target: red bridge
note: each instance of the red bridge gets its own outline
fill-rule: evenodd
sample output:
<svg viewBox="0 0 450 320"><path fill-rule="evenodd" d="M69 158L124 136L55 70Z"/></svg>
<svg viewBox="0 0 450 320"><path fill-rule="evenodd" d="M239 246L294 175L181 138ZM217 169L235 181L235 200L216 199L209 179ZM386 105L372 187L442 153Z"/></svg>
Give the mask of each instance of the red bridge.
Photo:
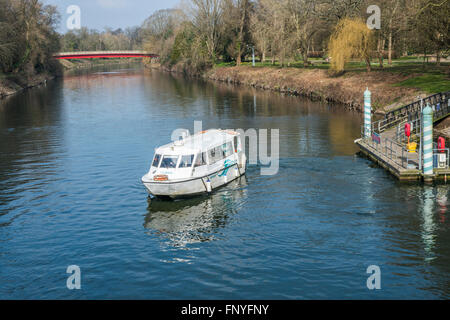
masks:
<svg viewBox="0 0 450 320"><path fill-rule="evenodd" d="M103 58L158 58L159 55L151 53L144 51L86 51L82 52L67 52L57 53L53 55L54 58L59 59L80 59Z"/></svg>

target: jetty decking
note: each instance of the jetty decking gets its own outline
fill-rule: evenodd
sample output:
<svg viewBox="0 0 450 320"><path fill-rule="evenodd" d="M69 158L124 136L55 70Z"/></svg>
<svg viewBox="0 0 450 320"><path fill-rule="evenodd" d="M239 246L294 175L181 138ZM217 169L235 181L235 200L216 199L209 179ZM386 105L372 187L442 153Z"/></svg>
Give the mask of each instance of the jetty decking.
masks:
<svg viewBox="0 0 450 320"><path fill-rule="evenodd" d="M371 123L371 133L368 137L363 128L361 138L355 141L363 155L384 168L400 180L405 181L413 181L425 179L422 169L423 157L421 153L422 134L421 113L421 109L424 103L431 105L433 109L433 121L438 121L443 119L450 114L450 92L436 94L421 101L418 101L390 112L382 120ZM433 180L446 180L450 176L449 149L439 149L435 146L433 147L434 171ZM406 137L404 135L404 127L406 123L410 123L413 127L411 138L411 142L417 142L417 150L408 150ZM438 165L439 158L441 154L445 154L445 164L441 163Z"/></svg>

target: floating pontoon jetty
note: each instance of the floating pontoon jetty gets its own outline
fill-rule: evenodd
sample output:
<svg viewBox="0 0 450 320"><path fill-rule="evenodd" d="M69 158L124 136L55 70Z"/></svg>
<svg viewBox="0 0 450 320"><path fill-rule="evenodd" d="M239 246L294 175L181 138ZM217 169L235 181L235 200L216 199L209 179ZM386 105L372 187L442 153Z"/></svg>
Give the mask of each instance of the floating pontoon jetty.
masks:
<svg viewBox="0 0 450 320"><path fill-rule="evenodd" d="M383 167L400 180L404 181L419 180L431 181L436 180L446 180L450 175L450 167L449 163L450 153L448 148L433 142L433 124L445 118L450 115L450 92L436 94L392 111L386 114L384 119L375 122L371 122L371 94L368 89L365 93L365 103L364 124L361 131L361 138L354 142L359 146L361 153L377 164ZM409 140L405 133L405 126L407 126L410 133Z"/></svg>

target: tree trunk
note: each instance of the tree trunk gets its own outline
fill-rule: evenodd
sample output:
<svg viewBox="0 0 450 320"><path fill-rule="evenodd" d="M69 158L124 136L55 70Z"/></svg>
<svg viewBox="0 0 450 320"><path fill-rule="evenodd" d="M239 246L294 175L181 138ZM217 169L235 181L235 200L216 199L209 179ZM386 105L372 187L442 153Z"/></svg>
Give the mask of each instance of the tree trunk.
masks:
<svg viewBox="0 0 450 320"><path fill-rule="evenodd" d="M441 54L440 50L437 50L436 57L437 66L440 67L441 65Z"/></svg>
<svg viewBox="0 0 450 320"><path fill-rule="evenodd" d="M423 65L424 69L426 65L426 60L427 52L426 48L424 48L424 52Z"/></svg>
<svg viewBox="0 0 450 320"><path fill-rule="evenodd" d="M237 49L236 64L238 66L240 66L242 62L241 57L242 56L241 49L241 44L239 44Z"/></svg>
<svg viewBox="0 0 450 320"><path fill-rule="evenodd" d="M303 64L305 68L308 67L309 63L308 57L309 49L310 48L303 48L302 50L303 60Z"/></svg>
<svg viewBox="0 0 450 320"><path fill-rule="evenodd" d="M389 34L388 52L388 63L391 67L392 63L392 30Z"/></svg>
<svg viewBox="0 0 450 320"><path fill-rule="evenodd" d="M371 67L370 57L366 57L365 60L366 64L367 72L371 72L372 68Z"/></svg>
<svg viewBox="0 0 450 320"><path fill-rule="evenodd" d="M309 66L309 62L307 54L305 55L306 59L305 57L304 62L303 64L305 68Z"/></svg>
<svg viewBox="0 0 450 320"><path fill-rule="evenodd" d="M380 67L381 68L383 68L384 67L383 62L384 56L383 58L384 50L384 44L385 44L384 40L381 39L381 36L378 40L378 44L377 48L379 61Z"/></svg>

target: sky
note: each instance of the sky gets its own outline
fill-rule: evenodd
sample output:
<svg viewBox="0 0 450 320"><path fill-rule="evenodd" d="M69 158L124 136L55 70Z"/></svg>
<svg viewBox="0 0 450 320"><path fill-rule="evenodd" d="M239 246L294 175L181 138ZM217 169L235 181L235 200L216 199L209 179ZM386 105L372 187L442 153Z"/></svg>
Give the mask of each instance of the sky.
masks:
<svg viewBox="0 0 450 320"><path fill-rule="evenodd" d="M66 12L68 7L72 5L79 5L81 16L81 27L86 27L90 29L96 29L100 31L109 26L113 29L130 27L141 25L144 20L157 10L162 9L172 8L179 4L180 0L40 0L45 4L49 4L57 6L58 10L61 15L61 22L58 31L64 34L67 30L66 23L70 15Z"/></svg>

